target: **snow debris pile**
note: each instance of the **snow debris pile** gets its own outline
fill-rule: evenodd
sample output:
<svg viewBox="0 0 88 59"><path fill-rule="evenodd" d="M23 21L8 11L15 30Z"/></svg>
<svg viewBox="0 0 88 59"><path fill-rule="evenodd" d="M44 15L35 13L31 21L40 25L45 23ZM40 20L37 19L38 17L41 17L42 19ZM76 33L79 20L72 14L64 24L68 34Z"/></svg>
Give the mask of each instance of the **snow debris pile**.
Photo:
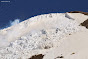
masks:
<svg viewBox="0 0 88 59"><path fill-rule="evenodd" d="M1 44L0 48L1 46L0 51L0 59L27 59L33 55L32 52L32 51L39 50L44 50L49 49L55 47L59 47L60 43L63 37L64 38L66 36L71 35L73 33L80 31L80 27L76 20L68 15L68 13L50 13L52 14L48 14L36 16L29 19L20 23L10 27L6 29L0 30L0 44ZM37 54L37 52L33 52L36 54Z"/></svg>

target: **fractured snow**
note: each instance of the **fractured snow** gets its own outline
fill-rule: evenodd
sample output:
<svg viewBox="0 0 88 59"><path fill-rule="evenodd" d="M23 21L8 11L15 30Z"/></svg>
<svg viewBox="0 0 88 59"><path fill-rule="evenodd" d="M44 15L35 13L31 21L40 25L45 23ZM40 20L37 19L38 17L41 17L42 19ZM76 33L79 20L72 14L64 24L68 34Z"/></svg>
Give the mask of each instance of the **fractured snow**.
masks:
<svg viewBox="0 0 88 59"><path fill-rule="evenodd" d="M63 38L69 35L70 34L76 33L77 32L81 30L79 29L83 28L79 26L79 22L77 22L77 18L75 21L76 16L75 18L73 17L72 16L74 16L75 15L71 13L50 13L52 14L48 14L36 16L31 18L16 25L10 27L6 29L0 30L0 48L1 46L0 55L0 59L25 59L30 57L35 54L38 54L39 52L39 51L47 49L47 50L51 48L59 47L61 42L63 42ZM72 14L71 15L71 18L70 15L68 14ZM79 15L81 15L80 13Z"/></svg>

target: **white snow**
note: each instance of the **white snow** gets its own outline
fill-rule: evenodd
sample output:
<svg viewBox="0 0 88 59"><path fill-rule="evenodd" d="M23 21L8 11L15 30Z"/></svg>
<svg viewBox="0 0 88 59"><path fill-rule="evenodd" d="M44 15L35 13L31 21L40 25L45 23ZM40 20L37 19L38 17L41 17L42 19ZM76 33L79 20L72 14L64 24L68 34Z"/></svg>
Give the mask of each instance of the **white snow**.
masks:
<svg viewBox="0 0 88 59"><path fill-rule="evenodd" d="M83 31L85 29L87 31L85 28L86 27L79 26L80 24L80 22L82 22L88 18L88 16L83 15L83 14L78 13L72 14L74 13L52 13L50 14L49 14L40 15L33 17L18 24L12 26L8 28L1 30L0 31L0 59L27 59L31 57L31 56L37 54L41 54L39 53L46 55L44 58L45 59L53 59L58 56L60 51L61 52L66 55L68 56L68 57L67 58L69 59L69 51L70 52L75 51L74 49L75 47L74 42L77 40L73 41L72 41L74 46L70 48L68 46L70 46L70 41L65 38L70 37L69 33L73 37L74 34L78 32ZM65 44L64 42L66 42L67 46ZM79 46L78 44L77 48ZM65 51L67 52L62 52ZM74 40L73 38L72 40ZM80 44L82 44L81 42ZM79 48L81 48L80 46ZM80 17L81 16L83 17ZM80 34L81 36L81 33ZM85 40L86 42L86 39ZM57 49L59 50L56 50ZM71 50L72 48L72 51ZM53 57L50 57L51 56Z"/></svg>

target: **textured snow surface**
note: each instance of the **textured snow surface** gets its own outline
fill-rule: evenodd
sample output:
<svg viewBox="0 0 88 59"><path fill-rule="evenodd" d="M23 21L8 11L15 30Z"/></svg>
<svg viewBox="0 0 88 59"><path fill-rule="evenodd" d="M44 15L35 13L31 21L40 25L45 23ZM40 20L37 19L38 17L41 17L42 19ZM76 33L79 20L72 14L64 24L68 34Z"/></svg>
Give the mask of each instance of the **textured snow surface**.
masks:
<svg viewBox="0 0 88 59"><path fill-rule="evenodd" d="M69 35L80 31L81 27L80 25L79 27L79 24L74 18L70 17L68 13L53 13L49 14L39 15L31 18L18 24L2 30L0 30L0 48L1 46L0 51L0 59L26 59L30 58L33 55L41 53L40 51L43 50L41 51L46 51L47 49L47 51L52 48L59 47L61 43L62 41L63 43L63 38Z"/></svg>

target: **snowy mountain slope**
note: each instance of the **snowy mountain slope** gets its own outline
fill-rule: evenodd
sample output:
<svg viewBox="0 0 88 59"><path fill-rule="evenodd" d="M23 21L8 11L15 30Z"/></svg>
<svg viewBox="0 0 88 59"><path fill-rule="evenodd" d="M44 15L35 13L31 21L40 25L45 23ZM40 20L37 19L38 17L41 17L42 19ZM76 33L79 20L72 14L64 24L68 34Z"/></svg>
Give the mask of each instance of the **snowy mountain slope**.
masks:
<svg viewBox="0 0 88 59"><path fill-rule="evenodd" d="M52 13L50 14L39 15L31 18L18 24L2 30L0 30L0 48L1 46L0 55L0 59L27 59L31 57L33 55L41 53L41 54L48 55L48 57L46 56L45 55L44 59L49 58L47 59L52 59L56 57L56 53L54 56L51 52L51 51L56 52L61 52L56 50L55 49L55 48L60 49L61 49L63 48L59 46L63 46L63 47L66 45L60 44L65 42L64 37L65 39L70 36L74 37L73 36L73 35L80 32L81 30L81 32L85 30L86 30L87 33L87 29L85 27L81 26L79 26L80 24L81 23L85 21L88 17L88 16L84 15L85 14L75 13ZM51 55L49 54L52 54L52 58L50 58ZM69 43L69 40L65 41ZM72 51L73 51L75 46L74 46ZM66 53L67 53L70 51L68 50ZM68 48L70 47L65 46ZM74 43L76 41L75 39ZM65 49L64 47L63 49ZM49 53L46 53L47 52ZM58 53L57 54L58 56Z"/></svg>
<svg viewBox="0 0 88 59"><path fill-rule="evenodd" d="M22 36L23 36L28 33L33 32L33 30L36 31L43 30L43 29L47 30L50 29L54 29L58 28L64 31L66 31L62 29L65 28L67 26L68 26L72 25L73 27L72 23L70 23L74 21L72 20L71 20L66 17L65 18L65 14L50 14L48 15L43 15L34 17L22 22L21 23L14 26L8 28L0 31L1 33L0 32L1 40L3 40L4 39L7 43L7 41L10 42L20 38ZM74 22L75 24L75 21Z"/></svg>

